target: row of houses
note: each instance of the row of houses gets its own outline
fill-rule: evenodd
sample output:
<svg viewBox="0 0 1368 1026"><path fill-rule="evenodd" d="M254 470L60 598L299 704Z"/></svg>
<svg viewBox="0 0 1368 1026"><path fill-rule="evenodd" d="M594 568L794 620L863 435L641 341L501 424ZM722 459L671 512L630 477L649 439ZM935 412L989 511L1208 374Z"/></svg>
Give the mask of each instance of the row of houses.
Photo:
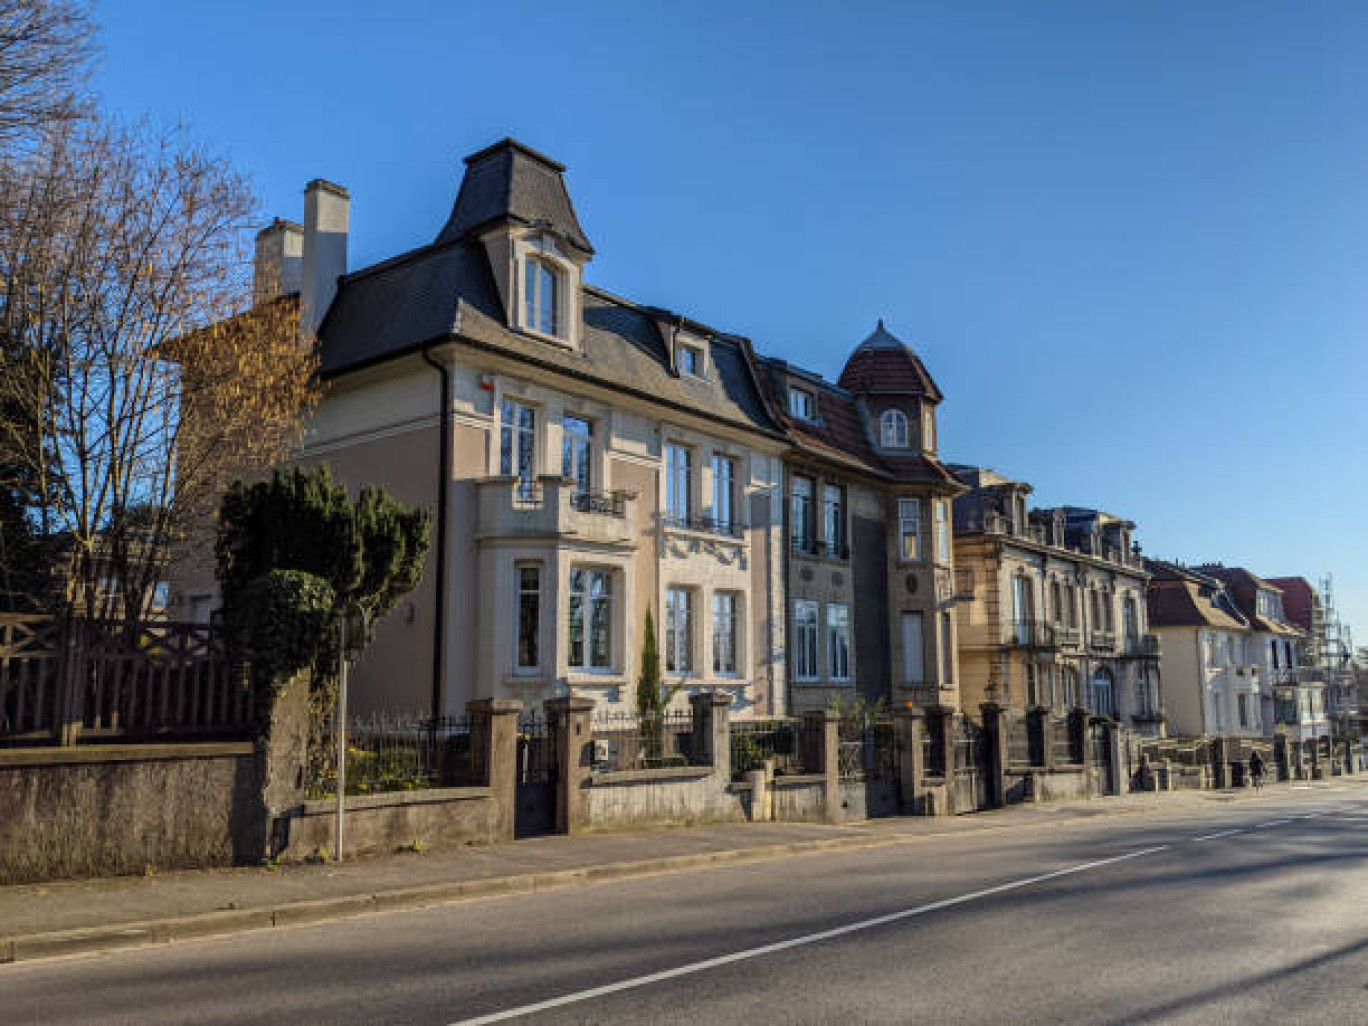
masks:
<svg viewBox="0 0 1368 1026"><path fill-rule="evenodd" d="M327 395L315 413L301 463L326 463L346 483L382 482L398 499L434 508L437 535L423 583L382 626L352 684L358 708L460 712L469 699L585 696L610 709L631 707L648 613L657 625L665 679L683 695L706 687L730 694L735 716L779 717L851 701L971 710L990 700L1014 709L1087 707L1141 733L1270 733L1277 723L1310 737L1324 728L1323 686L1308 665L1309 603L1299 580L1267 581L1219 567L1190 568L1143 559L1128 519L1084 507L1030 508L1031 486L980 467L943 461L937 416L944 397L918 355L880 323L851 352L835 382L762 351L749 339L585 283L595 250L578 218L558 162L509 139L469 156L453 208L432 243L360 271L347 269L348 193L321 179L307 185L304 224L278 219L257 238L258 299L297 294L304 329L317 334ZM172 615L202 618L215 602L208 581L185 579L170 598Z"/></svg>

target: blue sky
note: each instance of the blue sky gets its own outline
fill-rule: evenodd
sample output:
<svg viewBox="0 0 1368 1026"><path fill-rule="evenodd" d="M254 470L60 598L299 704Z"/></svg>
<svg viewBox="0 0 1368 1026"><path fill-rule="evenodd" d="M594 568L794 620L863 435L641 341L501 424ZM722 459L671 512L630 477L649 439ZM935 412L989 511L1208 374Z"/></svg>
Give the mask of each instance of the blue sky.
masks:
<svg viewBox="0 0 1368 1026"><path fill-rule="evenodd" d="M1217 559L1266 575L1334 573L1342 612L1368 644L1368 468L1368 4L1163 2L557 4L305 2L201 4L104 0L97 8L107 50L100 85L111 109L184 122L251 174L267 213L300 218L305 180L326 176L353 191L353 268L432 240L452 204L464 155L509 134L564 161L582 223L598 251L589 281L751 336L762 349L833 376L878 317L920 352L943 390L942 454L1031 481L1042 504L1095 505L1135 519L1147 553L1190 561Z"/></svg>

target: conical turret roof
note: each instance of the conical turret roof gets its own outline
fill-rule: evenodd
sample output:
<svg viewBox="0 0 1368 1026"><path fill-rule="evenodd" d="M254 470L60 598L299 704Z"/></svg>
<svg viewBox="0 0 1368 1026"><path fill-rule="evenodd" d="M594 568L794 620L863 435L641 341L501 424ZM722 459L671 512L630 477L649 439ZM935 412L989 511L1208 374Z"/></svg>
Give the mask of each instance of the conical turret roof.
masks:
<svg viewBox="0 0 1368 1026"><path fill-rule="evenodd" d="M920 359L913 350L889 331L880 318L875 329L853 352L839 378L839 386L854 394L894 394L924 396L935 402L941 401L942 395Z"/></svg>

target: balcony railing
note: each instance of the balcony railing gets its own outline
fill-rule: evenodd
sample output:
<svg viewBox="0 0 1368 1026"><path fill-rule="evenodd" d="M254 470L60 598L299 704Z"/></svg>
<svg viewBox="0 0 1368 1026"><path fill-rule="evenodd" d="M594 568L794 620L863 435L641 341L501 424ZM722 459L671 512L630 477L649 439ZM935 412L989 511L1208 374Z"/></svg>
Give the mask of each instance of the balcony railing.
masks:
<svg viewBox="0 0 1368 1026"><path fill-rule="evenodd" d="M1072 544L1059 542L1049 536L1044 525L1038 523L1019 525L1010 517L996 512L988 512L980 515L972 515L965 519L959 529L965 533L981 533L987 535L1019 538L1036 544L1091 557L1136 570L1143 570L1144 557L1138 552L1124 549L1102 540L1096 541L1085 535Z"/></svg>
<svg viewBox="0 0 1368 1026"><path fill-rule="evenodd" d="M1037 621L1015 621L1008 624L1003 643L1008 647L1047 649L1059 648L1059 642L1056 629L1053 625Z"/></svg>
<svg viewBox="0 0 1368 1026"><path fill-rule="evenodd" d="M664 517L665 524L670 527L736 538L741 538L743 530L743 525L735 521L703 516L680 516L668 514Z"/></svg>
<svg viewBox="0 0 1368 1026"><path fill-rule="evenodd" d="M1157 659L1161 656L1160 638L1154 634L1139 634L1127 636L1124 642L1124 652L1127 657L1134 658Z"/></svg>
<svg viewBox="0 0 1368 1026"><path fill-rule="evenodd" d="M849 548L842 542L812 539L792 538L791 543L791 549L794 555L844 560L849 558Z"/></svg>
<svg viewBox="0 0 1368 1026"><path fill-rule="evenodd" d="M1113 631L1099 630L1091 630L1088 635L1089 649L1112 651L1116 646L1116 635Z"/></svg>
<svg viewBox="0 0 1368 1026"><path fill-rule="evenodd" d="M572 492L569 501L571 509L581 513L606 515L620 518L625 516L626 503L624 494L620 492L607 493L587 491Z"/></svg>

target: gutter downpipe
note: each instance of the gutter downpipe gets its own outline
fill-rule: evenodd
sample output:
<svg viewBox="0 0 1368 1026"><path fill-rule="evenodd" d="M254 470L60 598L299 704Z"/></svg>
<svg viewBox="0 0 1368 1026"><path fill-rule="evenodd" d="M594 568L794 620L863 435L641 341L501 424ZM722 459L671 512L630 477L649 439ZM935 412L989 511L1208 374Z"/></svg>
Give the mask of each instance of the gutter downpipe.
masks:
<svg viewBox="0 0 1368 1026"><path fill-rule="evenodd" d="M439 455L439 474L437 499L436 590L434 636L432 662L432 686L431 715L435 719L442 715L442 672L444 659L447 597L446 590L448 496L452 474L451 399L450 369L445 365L432 359L430 342L424 344L421 353L423 360L440 374Z"/></svg>

